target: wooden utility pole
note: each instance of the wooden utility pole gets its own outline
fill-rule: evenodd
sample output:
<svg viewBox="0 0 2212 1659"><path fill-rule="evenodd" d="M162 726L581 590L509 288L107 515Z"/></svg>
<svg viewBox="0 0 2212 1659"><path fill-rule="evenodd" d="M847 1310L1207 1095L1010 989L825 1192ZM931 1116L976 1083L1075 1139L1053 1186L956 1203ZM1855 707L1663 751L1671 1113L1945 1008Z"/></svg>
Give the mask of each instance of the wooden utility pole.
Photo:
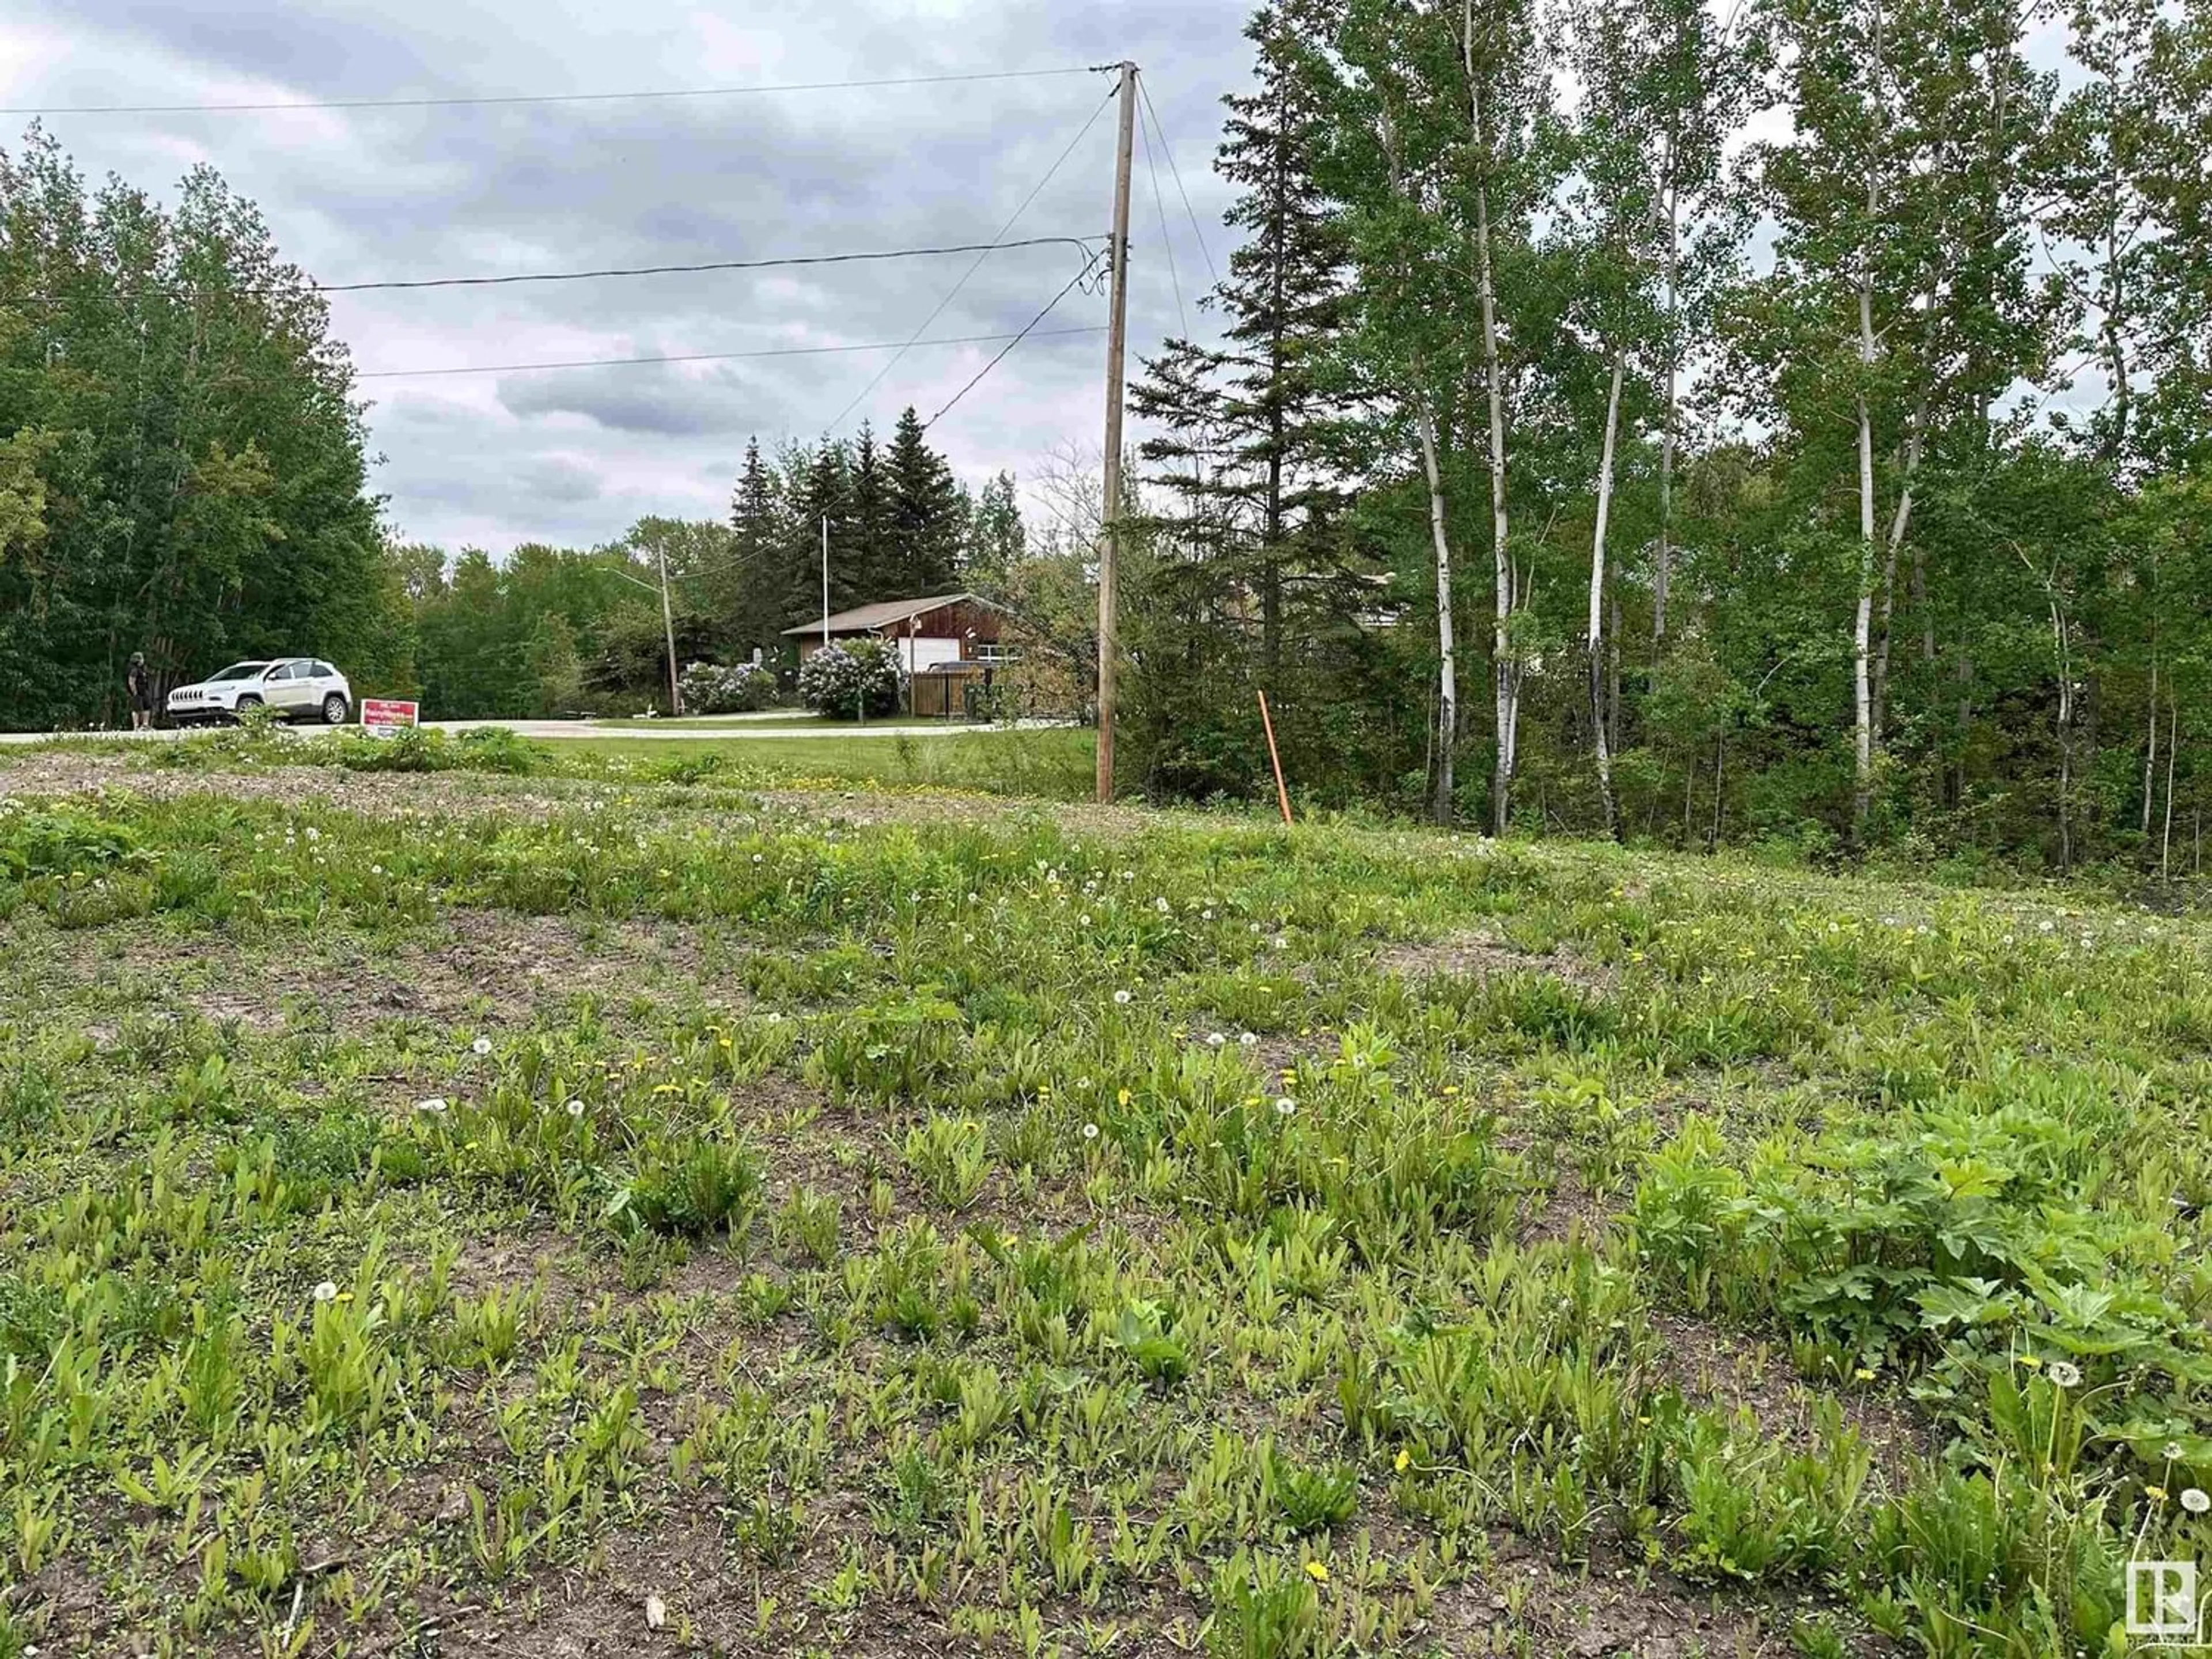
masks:
<svg viewBox="0 0 2212 1659"><path fill-rule="evenodd" d="M1110 253L1111 269L1103 467L1103 519L1099 564L1097 796L1100 802L1113 799L1118 559L1122 498L1121 460L1131 179L1136 100L1136 64L1124 60L1119 66L1119 123Z"/></svg>
<svg viewBox="0 0 2212 1659"><path fill-rule="evenodd" d="M665 560L665 547L656 546L656 552L667 655L672 715L680 716L683 711L672 623L672 610L670 599Z"/></svg>

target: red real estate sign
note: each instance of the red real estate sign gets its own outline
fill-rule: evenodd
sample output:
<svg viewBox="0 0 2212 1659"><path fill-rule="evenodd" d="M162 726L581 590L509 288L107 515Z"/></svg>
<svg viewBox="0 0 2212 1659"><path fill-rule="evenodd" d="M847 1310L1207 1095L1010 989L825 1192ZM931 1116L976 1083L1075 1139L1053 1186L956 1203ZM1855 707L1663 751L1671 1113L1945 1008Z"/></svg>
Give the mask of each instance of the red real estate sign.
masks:
<svg viewBox="0 0 2212 1659"><path fill-rule="evenodd" d="M371 735L386 736L395 734L399 730L416 726L418 722L418 704L412 701L364 699L361 706L361 721L364 731Z"/></svg>

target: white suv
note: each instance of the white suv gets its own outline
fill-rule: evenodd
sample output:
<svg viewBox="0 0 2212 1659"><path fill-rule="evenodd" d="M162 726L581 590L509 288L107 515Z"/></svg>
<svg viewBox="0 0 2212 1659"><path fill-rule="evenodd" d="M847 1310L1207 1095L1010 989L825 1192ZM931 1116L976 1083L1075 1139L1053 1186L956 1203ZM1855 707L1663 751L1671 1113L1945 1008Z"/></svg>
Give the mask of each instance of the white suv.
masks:
<svg viewBox="0 0 2212 1659"><path fill-rule="evenodd" d="M167 713L172 723L183 725L235 720L241 710L264 706L284 720L317 720L331 726L343 723L353 710L349 683L331 664L312 658L236 662L201 682L175 689L167 696Z"/></svg>

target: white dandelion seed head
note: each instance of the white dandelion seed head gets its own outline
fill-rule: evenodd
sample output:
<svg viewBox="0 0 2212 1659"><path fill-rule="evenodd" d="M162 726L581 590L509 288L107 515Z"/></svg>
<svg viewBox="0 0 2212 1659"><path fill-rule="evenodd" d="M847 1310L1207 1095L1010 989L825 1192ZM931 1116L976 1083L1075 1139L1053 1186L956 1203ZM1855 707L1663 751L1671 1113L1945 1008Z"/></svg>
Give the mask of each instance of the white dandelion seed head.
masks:
<svg viewBox="0 0 2212 1659"><path fill-rule="evenodd" d="M442 1097L434 1097L418 1100L415 1105L417 1112L433 1115L442 1115L448 1110L448 1102Z"/></svg>
<svg viewBox="0 0 2212 1659"><path fill-rule="evenodd" d="M1086 913L1079 915L1079 925L1084 928L1089 928L1092 924L1092 918Z"/></svg>
<svg viewBox="0 0 2212 1659"><path fill-rule="evenodd" d="M1096 1140L1100 1132L1098 1125L1095 1122L1086 1122L1083 1127L1082 1132L1084 1139L1087 1140Z"/></svg>
<svg viewBox="0 0 2212 1659"><path fill-rule="evenodd" d="M1201 919L1209 921L1214 919L1214 911L1211 907L1204 908L1201 912Z"/></svg>
<svg viewBox="0 0 2212 1659"><path fill-rule="evenodd" d="M1207 1046L1216 1048L1224 1046L1227 1040L1224 1034L1217 1031L1208 1035L1206 1040Z"/></svg>
<svg viewBox="0 0 2212 1659"><path fill-rule="evenodd" d="M585 1103L580 1098L571 1098L566 1103L565 1110L571 1118L580 1118L586 1110Z"/></svg>
<svg viewBox="0 0 2212 1659"><path fill-rule="evenodd" d="M1296 1100L1287 1097L1282 1097L1276 1099L1274 1103L1274 1109L1278 1115L1287 1117L1294 1113L1297 1109Z"/></svg>
<svg viewBox="0 0 2212 1659"><path fill-rule="evenodd" d="M308 826L304 832L306 837L310 842L319 842L320 838L320 831L317 827Z"/></svg>
<svg viewBox="0 0 2212 1659"><path fill-rule="evenodd" d="M2077 1365L2067 1361L2053 1361L2048 1368L2048 1375L2054 1384L2062 1389L2069 1389L2076 1386L2081 1382L2081 1374Z"/></svg>
<svg viewBox="0 0 2212 1659"><path fill-rule="evenodd" d="M490 1053L493 1046L490 1040L487 1037L479 1036L471 1042L471 1048L473 1054L479 1057L486 1056Z"/></svg>
<svg viewBox="0 0 2212 1659"><path fill-rule="evenodd" d="M1249 1048L1256 1045L1261 1041L1256 1034L1248 1031L1240 1034L1237 1040L1240 1047Z"/></svg>
<svg viewBox="0 0 2212 1659"><path fill-rule="evenodd" d="M2163 1455L2167 1462L2177 1462L2184 1455L2184 1449L2178 1441L2169 1441L2163 1446Z"/></svg>
<svg viewBox="0 0 2212 1659"><path fill-rule="evenodd" d="M2212 1510L2212 1495L2208 1495L2203 1489L2193 1487L2184 1488L2179 1498L2184 1509L2193 1514L2203 1514Z"/></svg>
<svg viewBox="0 0 2212 1659"><path fill-rule="evenodd" d="M1115 990L1113 994L1113 1001L1118 1006L1127 1006L1133 1000L1131 992L1124 988Z"/></svg>
<svg viewBox="0 0 2212 1659"><path fill-rule="evenodd" d="M323 1304L333 1302L338 1295L338 1288L335 1282L327 1279L318 1284L312 1292L314 1302Z"/></svg>
<svg viewBox="0 0 2212 1659"><path fill-rule="evenodd" d="M1171 908L1170 901L1164 896L1156 899L1153 905L1157 912L1164 915L1170 913Z"/></svg>

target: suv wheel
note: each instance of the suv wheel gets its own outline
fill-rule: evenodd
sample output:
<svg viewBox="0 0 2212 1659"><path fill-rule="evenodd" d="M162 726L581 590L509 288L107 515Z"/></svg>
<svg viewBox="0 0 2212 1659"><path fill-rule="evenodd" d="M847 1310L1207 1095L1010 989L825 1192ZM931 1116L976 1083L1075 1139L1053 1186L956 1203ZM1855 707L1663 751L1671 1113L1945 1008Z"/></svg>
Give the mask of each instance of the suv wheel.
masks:
<svg viewBox="0 0 2212 1659"><path fill-rule="evenodd" d="M322 719L326 726L336 726L344 723L348 717L349 708L347 700L342 694L333 692L325 696L321 706Z"/></svg>
<svg viewBox="0 0 2212 1659"><path fill-rule="evenodd" d="M254 694L242 694L236 699L233 708L232 714L234 720L244 715L247 710L260 708L263 704L263 698Z"/></svg>

